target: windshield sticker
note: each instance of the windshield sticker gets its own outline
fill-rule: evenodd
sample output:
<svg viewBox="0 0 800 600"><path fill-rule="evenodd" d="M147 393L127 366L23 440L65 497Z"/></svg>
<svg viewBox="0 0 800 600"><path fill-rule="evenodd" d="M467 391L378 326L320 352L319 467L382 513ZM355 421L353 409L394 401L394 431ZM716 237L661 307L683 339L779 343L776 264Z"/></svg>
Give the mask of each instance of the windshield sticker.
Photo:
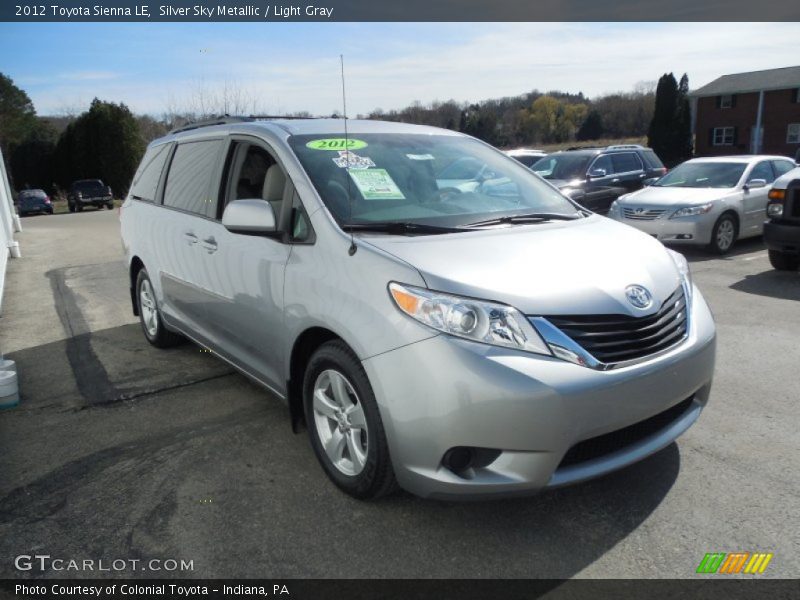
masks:
<svg viewBox="0 0 800 600"><path fill-rule="evenodd" d="M367 142L357 139L333 138L329 138L325 139L318 139L307 142L306 147L315 150L331 151L354 150L361 149L368 146Z"/></svg>
<svg viewBox="0 0 800 600"><path fill-rule="evenodd" d="M406 198L391 177L385 169L369 169L363 170L348 171L365 200L401 200Z"/></svg>
<svg viewBox="0 0 800 600"><path fill-rule="evenodd" d="M431 160L435 160L435 157L431 154L406 154L406 157L412 160L420 161Z"/></svg>
<svg viewBox="0 0 800 600"><path fill-rule="evenodd" d="M332 159L337 166L341 168L357 169L358 170L377 166L369 157L363 157L355 154L349 151L343 150L339 151L339 157Z"/></svg>

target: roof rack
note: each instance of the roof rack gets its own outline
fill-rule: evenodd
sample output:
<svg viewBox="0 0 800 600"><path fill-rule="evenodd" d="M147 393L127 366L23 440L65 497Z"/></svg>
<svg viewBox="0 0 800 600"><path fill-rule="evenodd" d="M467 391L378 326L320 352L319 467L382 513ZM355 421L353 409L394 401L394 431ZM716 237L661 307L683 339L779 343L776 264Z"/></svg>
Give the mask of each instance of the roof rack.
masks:
<svg viewBox="0 0 800 600"><path fill-rule="evenodd" d="M312 119L321 117L312 117L288 115L260 115L232 116L227 114L216 117L194 122L172 129L168 134L173 134L200 128L205 127L235 123L250 122L258 120L298 119Z"/></svg>
<svg viewBox="0 0 800 600"><path fill-rule="evenodd" d="M607 150L630 149L646 149L642 145L638 144L621 144L617 145L611 145L606 147Z"/></svg>

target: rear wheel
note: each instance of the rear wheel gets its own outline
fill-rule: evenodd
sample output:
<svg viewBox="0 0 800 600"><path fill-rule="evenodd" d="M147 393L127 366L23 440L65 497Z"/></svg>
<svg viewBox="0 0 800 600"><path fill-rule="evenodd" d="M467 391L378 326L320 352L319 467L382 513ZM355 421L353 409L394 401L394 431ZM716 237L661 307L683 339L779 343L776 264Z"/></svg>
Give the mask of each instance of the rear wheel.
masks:
<svg viewBox="0 0 800 600"><path fill-rule="evenodd" d="M109 210L112 210L113 208L113 202L111 203L106 204L106 208Z"/></svg>
<svg viewBox="0 0 800 600"><path fill-rule="evenodd" d="M386 439L377 404L371 387L360 361L343 341L335 340L322 345L311 358L304 377L303 396L306 421L313 450L330 479L342 490L358 499L374 499L391 493L397 488Z"/></svg>
<svg viewBox="0 0 800 600"><path fill-rule="evenodd" d="M738 226L736 220L733 215L729 213L725 213L719 217L713 228L711 240L709 247L710 251L720 255L728 253L738 237Z"/></svg>
<svg viewBox="0 0 800 600"><path fill-rule="evenodd" d="M154 346L161 348L171 347L183 341L182 336L166 329L160 316L153 287L146 269L142 268L138 273L136 285L138 308L140 323L146 339Z"/></svg>
<svg viewBox="0 0 800 600"><path fill-rule="evenodd" d="M68 203L68 209L70 213L74 213L76 209L75 210L75 205L72 203Z"/></svg>
<svg viewBox="0 0 800 600"><path fill-rule="evenodd" d="M800 266L800 256L793 254L783 253L778 251L770 250L769 249L768 254L770 262L774 269L784 271L796 271Z"/></svg>

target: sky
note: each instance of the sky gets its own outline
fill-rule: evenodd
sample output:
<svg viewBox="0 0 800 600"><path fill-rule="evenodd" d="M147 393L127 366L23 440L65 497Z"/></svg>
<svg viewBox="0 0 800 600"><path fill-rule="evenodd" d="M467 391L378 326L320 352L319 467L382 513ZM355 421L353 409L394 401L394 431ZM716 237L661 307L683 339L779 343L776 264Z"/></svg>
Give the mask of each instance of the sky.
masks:
<svg viewBox="0 0 800 600"><path fill-rule="evenodd" d="M472 101L523 94L534 89L581 92L590 97L618 91L631 91L640 82L654 82L663 72L688 73L691 88L697 88L724 74L797 65L800 59L800 23L272 23L0 23L0 70L29 94L39 115L71 114L85 110L93 98L126 103L134 112L158 115L195 109L224 95L251 113L278 114L308 111L318 116L342 110L339 54L344 54L348 113L351 117L378 109L399 109L415 101Z"/></svg>

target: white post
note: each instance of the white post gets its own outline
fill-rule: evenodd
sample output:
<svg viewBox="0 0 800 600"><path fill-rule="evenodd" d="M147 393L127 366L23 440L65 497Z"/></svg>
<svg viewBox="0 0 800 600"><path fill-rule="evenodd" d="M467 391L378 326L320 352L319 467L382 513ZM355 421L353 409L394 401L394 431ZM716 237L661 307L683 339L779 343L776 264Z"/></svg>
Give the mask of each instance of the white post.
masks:
<svg viewBox="0 0 800 600"><path fill-rule="evenodd" d="M756 124L754 134L754 138L752 141L751 146L753 154L759 154L762 150L762 119L764 96L764 92L762 89L759 93L759 98Z"/></svg>

